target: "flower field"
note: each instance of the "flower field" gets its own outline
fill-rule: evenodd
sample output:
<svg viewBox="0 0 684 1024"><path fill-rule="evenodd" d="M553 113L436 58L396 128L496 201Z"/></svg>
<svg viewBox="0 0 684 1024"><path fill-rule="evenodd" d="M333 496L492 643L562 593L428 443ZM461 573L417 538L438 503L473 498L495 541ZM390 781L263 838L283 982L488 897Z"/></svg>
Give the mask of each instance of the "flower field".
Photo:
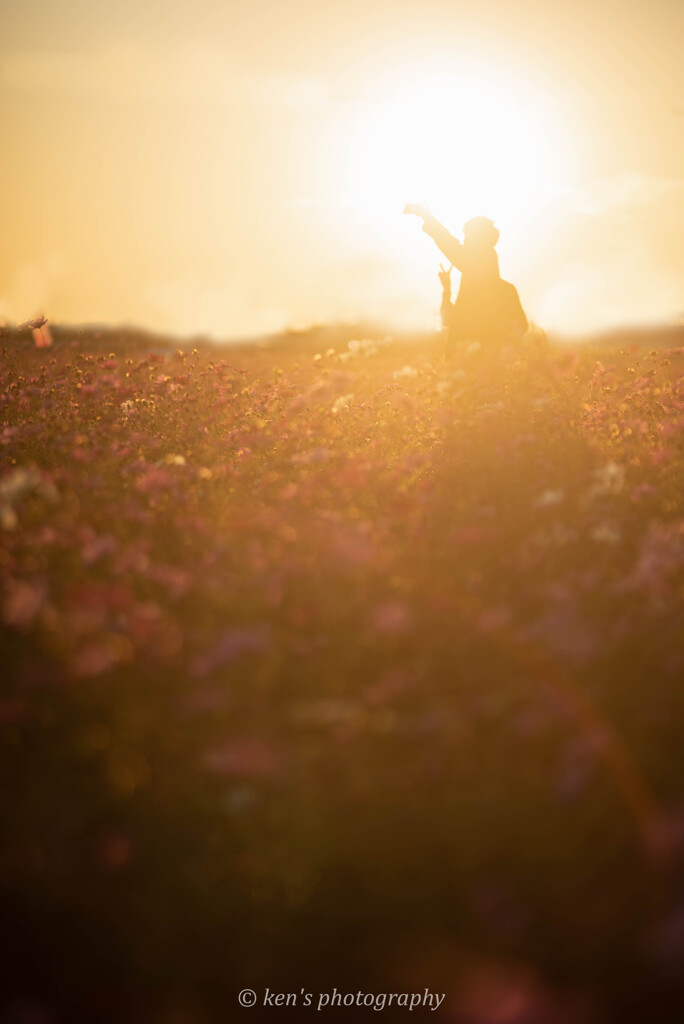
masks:
<svg viewBox="0 0 684 1024"><path fill-rule="evenodd" d="M2 821L0 891L11 941L0 1002L2 1024L96 1021L198 1024L232 1020L306 1019L314 1010L239 1009L239 989L446 992L436 1019L464 1024L594 1024L678 1020L684 993L684 350L559 348L493 355L468 349L445 366L435 344L357 341L335 351L288 347L103 353L87 338L48 350L6 342L0 372L0 548ZM384 1019L406 1019L407 1009L386 1009Z"/></svg>

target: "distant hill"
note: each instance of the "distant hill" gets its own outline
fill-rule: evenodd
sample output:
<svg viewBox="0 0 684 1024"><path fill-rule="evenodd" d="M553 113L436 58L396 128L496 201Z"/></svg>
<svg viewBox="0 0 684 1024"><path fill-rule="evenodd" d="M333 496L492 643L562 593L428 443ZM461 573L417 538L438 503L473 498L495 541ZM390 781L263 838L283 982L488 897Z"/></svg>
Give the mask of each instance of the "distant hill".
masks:
<svg viewBox="0 0 684 1024"><path fill-rule="evenodd" d="M388 338L400 343L434 342L441 332L392 330L385 325L369 322L353 322L332 324L317 324L301 329L289 329L270 335L216 339L201 335L180 338L156 333L135 326L79 325L49 324L56 345L80 344L107 352L156 351L162 352L196 347L202 349L210 348L258 346L264 348L281 348L320 351L345 348L352 339L370 339L376 341ZM684 325L622 327L586 335L567 335L557 332L549 333L549 340L553 345L594 345L622 348L634 346L659 349L684 347ZM30 331L11 328L0 344L33 344Z"/></svg>
<svg viewBox="0 0 684 1024"><path fill-rule="evenodd" d="M594 334L579 336L567 336L556 334L549 336L552 341L567 343L585 343L606 346L624 347L635 346L653 348L675 348L684 346L684 325L654 325L617 328Z"/></svg>

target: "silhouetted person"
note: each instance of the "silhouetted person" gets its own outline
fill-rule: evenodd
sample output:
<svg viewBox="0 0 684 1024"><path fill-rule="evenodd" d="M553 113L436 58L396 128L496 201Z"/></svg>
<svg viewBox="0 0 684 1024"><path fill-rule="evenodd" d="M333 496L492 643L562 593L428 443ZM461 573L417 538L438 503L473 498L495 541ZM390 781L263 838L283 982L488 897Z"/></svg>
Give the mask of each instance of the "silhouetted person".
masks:
<svg viewBox="0 0 684 1024"><path fill-rule="evenodd" d="M409 203L403 212L415 214L423 219L423 229L435 242L450 262L462 274L457 300L451 303L451 270L442 269L439 275L443 288L441 312L443 325L449 329L449 349L459 342L476 341L486 344L498 344L520 340L527 330L528 324L516 288L500 278L498 259L495 249L500 233L491 220L484 217L475 217L464 225L464 241L460 242L423 207Z"/></svg>

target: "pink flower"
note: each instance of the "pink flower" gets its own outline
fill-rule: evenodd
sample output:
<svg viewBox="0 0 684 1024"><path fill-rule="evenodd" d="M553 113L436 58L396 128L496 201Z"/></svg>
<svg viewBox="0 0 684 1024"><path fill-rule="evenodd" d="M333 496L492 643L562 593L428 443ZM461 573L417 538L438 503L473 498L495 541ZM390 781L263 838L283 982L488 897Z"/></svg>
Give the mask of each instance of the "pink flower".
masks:
<svg viewBox="0 0 684 1024"><path fill-rule="evenodd" d="M29 627L45 604L47 589L44 581L12 581L8 586L5 597L3 608L3 620L8 625L23 628Z"/></svg>
<svg viewBox="0 0 684 1024"><path fill-rule="evenodd" d="M371 613L370 624L375 631L385 634L396 634L405 632L413 628L413 617L408 607L403 603L396 601L388 601L376 606Z"/></svg>
<svg viewBox="0 0 684 1024"><path fill-rule="evenodd" d="M271 644L270 631L266 625L259 624L251 627L233 627L226 630L210 650L196 657L191 666L191 672L196 677L201 677L248 654L259 654L267 651Z"/></svg>

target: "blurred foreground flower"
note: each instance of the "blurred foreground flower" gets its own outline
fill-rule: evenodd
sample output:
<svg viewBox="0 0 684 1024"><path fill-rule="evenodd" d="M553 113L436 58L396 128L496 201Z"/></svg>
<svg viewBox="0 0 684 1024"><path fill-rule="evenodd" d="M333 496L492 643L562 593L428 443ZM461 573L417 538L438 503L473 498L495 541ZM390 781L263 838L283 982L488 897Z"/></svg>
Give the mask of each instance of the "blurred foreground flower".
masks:
<svg viewBox="0 0 684 1024"><path fill-rule="evenodd" d="M232 738L206 751L203 760L206 767L217 775L250 778L263 778L273 775L280 765L281 757L271 743L257 735Z"/></svg>
<svg viewBox="0 0 684 1024"><path fill-rule="evenodd" d="M376 606L371 613L370 622L373 629L379 633L390 634L402 633L412 628L413 622L411 611L405 604L395 601L389 601Z"/></svg>
<svg viewBox="0 0 684 1024"><path fill-rule="evenodd" d="M99 866L106 871L116 871L122 869L131 861L133 854L133 845L129 836L121 830L111 830L101 833L96 839L94 845L95 858Z"/></svg>
<svg viewBox="0 0 684 1024"><path fill-rule="evenodd" d="M625 472L624 467L612 461L597 469L594 474L594 482L589 492L589 497L599 497L609 495L615 495L620 494L624 486Z"/></svg>
<svg viewBox="0 0 684 1024"><path fill-rule="evenodd" d="M47 592L46 583L42 580L36 581L14 581L9 583L5 595L3 606L3 621L8 625L20 628L28 628L45 604Z"/></svg>
<svg viewBox="0 0 684 1024"><path fill-rule="evenodd" d="M18 504L27 496L34 495L50 503L56 503L59 499L59 494L54 484L35 468L17 467L0 480L0 527L5 530L14 530L20 521L16 509Z"/></svg>
<svg viewBox="0 0 684 1024"><path fill-rule="evenodd" d="M377 343L371 340L365 339L360 340L354 339L349 341L348 346L348 351L340 355L340 361L344 362L354 357L361 356L369 356L377 354L379 350ZM333 350L329 350L328 354L332 354Z"/></svg>
<svg viewBox="0 0 684 1024"><path fill-rule="evenodd" d="M619 530L607 524L601 524L592 529L590 535L595 542L604 544L615 545L619 543L621 539L621 534Z"/></svg>
<svg viewBox="0 0 684 1024"><path fill-rule="evenodd" d="M347 410L354 399L354 394L350 393L339 397L334 403L331 409L332 414L336 414L343 410Z"/></svg>
<svg viewBox="0 0 684 1024"><path fill-rule="evenodd" d="M332 453L328 448L323 447L319 447L309 451L297 453L291 457L291 463L298 465L304 465L326 461Z"/></svg>
<svg viewBox="0 0 684 1024"><path fill-rule="evenodd" d="M545 491L536 499L535 504L536 506L541 507L549 506L558 504L562 502L564 498L564 491L561 489L551 489Z"/></svg>
<svg viewBox="0 0 684 1024"><path fill-rule="evenodd" d="M247 654L256 654L263 653L268 650L271 644L271 638L268 626L260 624L252 627L232 627L225 631L210 650L196 657L191 665L191 672L196 677L201 677Z"/></svg>

